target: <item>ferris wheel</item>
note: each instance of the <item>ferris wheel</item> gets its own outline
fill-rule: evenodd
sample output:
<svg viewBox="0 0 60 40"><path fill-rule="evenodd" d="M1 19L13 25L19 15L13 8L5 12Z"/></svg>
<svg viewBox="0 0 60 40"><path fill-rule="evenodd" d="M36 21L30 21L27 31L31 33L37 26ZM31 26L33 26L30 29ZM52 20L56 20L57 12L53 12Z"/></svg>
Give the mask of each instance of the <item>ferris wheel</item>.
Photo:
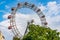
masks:
<svg viewBox="0 0 60 40"><path fill-rule="evenodd" d="M11 14L11 15L8 16L8 19L10 19L10 27L9 25L8 29L11 29L14 35L21 38L21 35L16 25L16 24L15 16L16 18L15 14L16 16L16 11L18 11L18 9L25 8L25 7L31 9L35 12L36 12L40 19L42 26L47 26L48 22L47 24L45 16L41 10L42 9L40 9L36 6L34 4L30 4L26 2L22 3L18 3L17 6L18 7L14 7L10 10L12 11ZM33 20L32 21L33 23ZM26 29L27 31L27 28Z"/></svg>

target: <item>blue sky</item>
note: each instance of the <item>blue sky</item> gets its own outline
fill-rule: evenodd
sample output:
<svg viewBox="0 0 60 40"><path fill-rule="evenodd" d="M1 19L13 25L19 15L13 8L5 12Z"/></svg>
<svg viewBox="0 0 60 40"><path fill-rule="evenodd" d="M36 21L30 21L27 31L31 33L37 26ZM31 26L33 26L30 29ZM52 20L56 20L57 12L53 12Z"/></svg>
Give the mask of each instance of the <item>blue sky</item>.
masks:
<svg viewBox="0 0 60 40"><path fill-rule="evenodd" d="M0 25L1 27L0 27L0 30L2 30L2 31L5 37L6 37L6 40L13 40L11 39L12 38L11 35L9 35L9 33L11 34L8 30L7 28L8 28L9 24L7 17L11 13L11 9L12 7L16 7L18 2L19 3L19 2L28 2L28 3L34 4L42 10L42 12L45 14L46 17L46 20L47 20L48 24L49 27L51 27L52 29L57 29L58 31L60 31L59 27L60 28L60 0L0 0ZM39 24L40 25L40 21L38 17L36 14L33 14L33 13L36 13L30 9L28 8L22 8L22 9L20 9L17 11L18 14L17 14L16 19L18 20L16 22L19 23L18 27L22 26L22 29L21 30L25 29L24 27L27 26L25 25L26 24L26 20L29 20L29 19L34 18L36 22L36 24ZM2 26L2 25L4 25ZM6 33L8 33L6 34ZM28 14L28 15L27 15ZM9 38L10 38L10 39Z"/></svg>
<svg viewBox="0 0 60 40"><path fill-rule="evenodd" d="M2 16L8 12L11 12L10 8L11 10L11 7L17 6L15 5L19 2L26 2L34 4L37 6L39 6L39 4L47 5L46 4L51 1L57 1L55 2L59 3L59 0L58 1L56 0L0 0L0 22L4 20ZM22 12L22 11L21 10L21 12ZM23 11L23 13L24 13L24 12Z"/></svg>

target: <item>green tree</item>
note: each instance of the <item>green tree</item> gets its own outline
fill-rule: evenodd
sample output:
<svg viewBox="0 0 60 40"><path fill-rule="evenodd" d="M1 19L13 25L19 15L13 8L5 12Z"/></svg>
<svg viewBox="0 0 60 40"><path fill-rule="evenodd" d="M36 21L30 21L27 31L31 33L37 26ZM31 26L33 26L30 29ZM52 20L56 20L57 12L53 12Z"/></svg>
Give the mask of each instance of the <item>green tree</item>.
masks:
<svg viewBox="0 0 60 40"><path fill-rule="evenodd" d="M44 27L37 25L32 24L30 25L29 26L29 30L28 34L26 34L23 38L23 40L60 40L60 36L59 38L60 32L58 32L55 30L53 30L49 28Z"/></svg>
<svg viewBox="0 0 60 40"><path fill-rule="evenodd" d="M20 38L19 38L15 36L14 38L13 36L13 40L20 40Z"/></svg>

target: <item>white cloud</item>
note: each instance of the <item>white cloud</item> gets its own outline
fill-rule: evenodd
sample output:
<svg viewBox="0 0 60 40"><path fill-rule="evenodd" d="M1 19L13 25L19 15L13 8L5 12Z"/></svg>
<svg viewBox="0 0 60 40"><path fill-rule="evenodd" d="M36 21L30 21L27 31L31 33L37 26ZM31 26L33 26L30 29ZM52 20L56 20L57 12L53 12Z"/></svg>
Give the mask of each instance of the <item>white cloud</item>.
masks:
<svg viewBox="0 0 60 40"><path fill-rule="evenodd" d="M3 2L0 2L0 4L1 6L4 2L5 4L5 1L1 1Z"/></svg>
<svg viewBox="0 0 60 40"><path fill-rule="evenodd" d="M56 30L60 31L59 27L60 29L60 15L58 15L60 12L60 4L58 4L54 1L55 2L48 2L46 6L41 5L39 8L41 8L41 9L46 16L47 22L48 22L48 26L52 28L53 29L58 29ZM29 20L34 19L35 20L35 24L37 24L41 25L41 23L39 17L35 14L23 14L20 13L16 14L16 20L17 26L22 35L23 35L24 31L22 31L26 29L27 21L31 21ZM8 27L9 25L9 20L5 20L5 21L0 22L0 24L5 26ZM7 16L10 14L5 14L7 15L3 15L3 18L7 19Z"/></svg>
<svg viewBox="0 0 60 40"><path fill-rule="evenodd" d="M57 4L55 0L54 2L48 2L46 6L41 5L41 7L40 7L43 11L43 12L46 16L47 22L48 20L48 25L53 29L58 29L58 31L60 31L59 26L60 28L60 15L57 14L60 14L60 4Z"/></svg>
<svg viewBox="0 0 60 40"><path fill-rule="evenodd" d="M5 5L5 8L7 9L11 8L7 5Z"/></svg>
<svg viewBox="0 0 60 40"><path fill-rule="evenodd" d="M41 4L40 5L39 7L41 10L42 11L46 10L46 7Z"/></svg>
<svg viewBox="0 0 60 40"><path fill-rule="evenodd" d="M31 19L34 19L35 20L35 24L41 24L40 21L39 17L35 14L34 15L30 14L23 14L19 13L17 14L16 15L16 21L17 27L21 33L23 35L27 25L28 20L29 21L31 21ZM8 29L9 24L9 20L4 20L6 21L0 22L0 25L3 25L7 27ZM4 19L8 19L7 18L9 14L7 14L3 16ZM37 22L37 20L38 20L38 21Z"/></svg>
<svg viewBox="0 0 60 40"><path fill-rule="evenodd" d="M7 27L6 27L3 25L4 26L0 25L0 31L2 31L2 33L5 38L5 40L11 40L12 40L13 34L12 36L12 32L7 29ZM9 39L9 38L10 38L11 39Z"/></svg>
<svg viewBox="0 0 60 40"><path fill-rule="evenodd" d="M46 8L50 11L47 12L52 14L50 15L54 14L57 15L59 13L60 7L59 9L60 5L55 2L49 2L47 5L48 8Z"/></svg>
<svg viewBox="0 0 60 40"><path fill-rule="evenodd" d="M3 15L3 18L6 19L9 17L7 16L11 14L9 13L5 13L7 14Z"/></svg>
<svg viewBox="0 0 60 40"><path fill-rule="evenodd" d="M0 10L0 12L7 13L3 10Z"/></svg>

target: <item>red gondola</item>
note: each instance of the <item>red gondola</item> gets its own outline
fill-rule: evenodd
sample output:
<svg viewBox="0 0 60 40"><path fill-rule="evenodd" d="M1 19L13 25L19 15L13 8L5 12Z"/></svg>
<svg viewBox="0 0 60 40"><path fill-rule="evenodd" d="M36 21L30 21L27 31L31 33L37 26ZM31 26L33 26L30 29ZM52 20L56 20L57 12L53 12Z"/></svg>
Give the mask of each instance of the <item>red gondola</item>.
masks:
<svg viewBox="0 0 60 40"><path fill-rule="evenodd" d="M8 18L9 20L11 17L11 15L9 15Z"/></svg>
<svg viewBox="0 0 60 40"><path fill-rule="evenodd" d="M9 26L8 29L12 29L12 26Z"/></svg>

